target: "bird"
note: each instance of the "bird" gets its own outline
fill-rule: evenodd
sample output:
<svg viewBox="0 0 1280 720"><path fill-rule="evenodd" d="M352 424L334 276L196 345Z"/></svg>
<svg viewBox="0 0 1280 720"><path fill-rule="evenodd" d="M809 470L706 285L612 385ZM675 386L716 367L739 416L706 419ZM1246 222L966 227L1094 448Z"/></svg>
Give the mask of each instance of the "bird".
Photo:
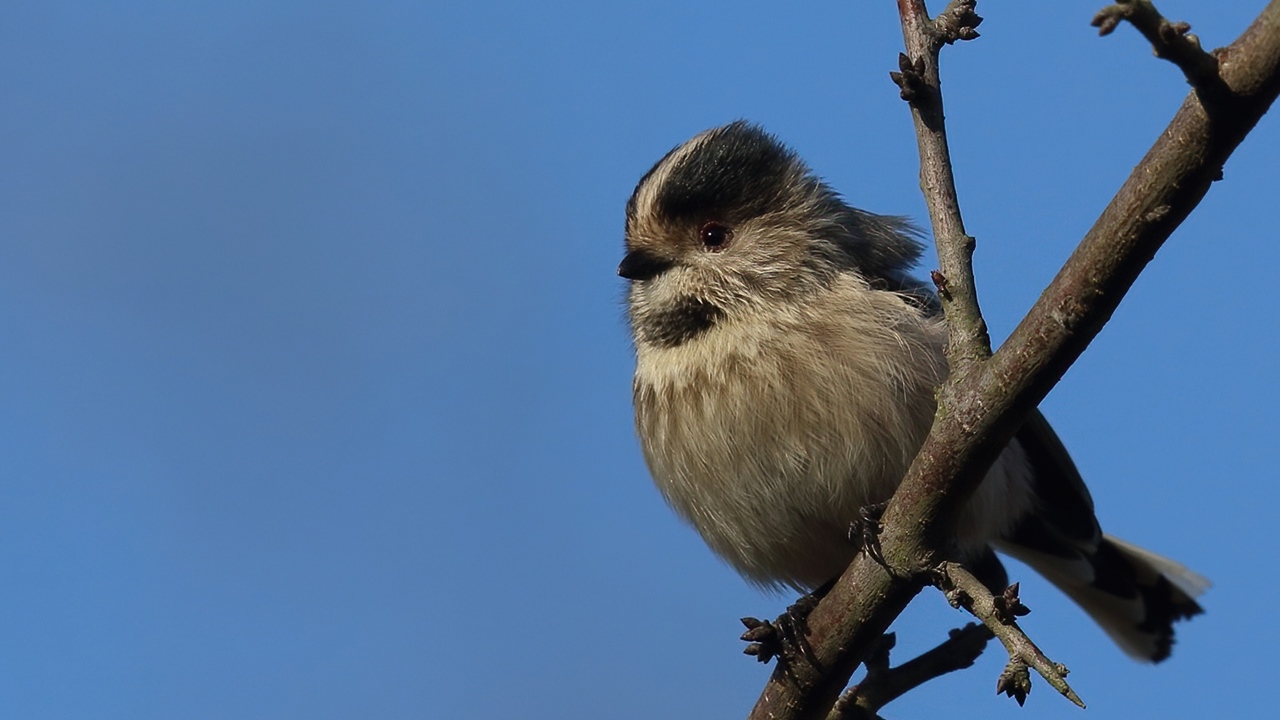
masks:
<svg viewBox="0 0 1280 720"><path fill-rule="evenodd" d="M936 408L935 391L947 375L946 326L933 288L911 274L923 253L922 233L903 217L875 214L852 207L792 150L760 126L741 120L702 132L671 150L642 176L625 206L625 252L617 273L627 281L626 308L636 359L633 390L636 431L649 472L667 503L699 533L710 549L754 586L810 592L839 577L859 550L848 530L866 509L888 502L928 433ZM1204 612L1197 599L1211 583L1182 564L1101 532L1090 493L1060 439L1037 409L1001 453L959 518L954 546L960 560L992 588L1003 588L1008 576L996 552L1024 561L1079 605L1125 653L1141 661L1158 662L1170 657L1176 623Z"/></svg>

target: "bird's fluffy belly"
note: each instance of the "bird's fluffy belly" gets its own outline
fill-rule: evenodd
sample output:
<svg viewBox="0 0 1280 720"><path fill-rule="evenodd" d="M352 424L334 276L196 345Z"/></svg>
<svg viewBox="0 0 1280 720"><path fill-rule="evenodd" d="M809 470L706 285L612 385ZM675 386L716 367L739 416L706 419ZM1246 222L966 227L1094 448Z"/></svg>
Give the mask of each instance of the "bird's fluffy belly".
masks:
<svg viewBox="0 0 1280 720"><path fill-rule="evenodd" d="M839 574L850 562L857 548L848 538L848 529L864 507L887 500L905 473L932 421L936 375L903 376L884 367L920 367L895 355L923 351L904 342L885 343L878 353L851 353L824 337L822 342L771 345L767 335L716 331L704 339L678 348L640 351L635 382L637 422L646 459L657 485L670 504L699 531L710 547L745 576L760 585L814 588ZM1004 466L1016 460L1008 451L979 490L961 522L961 542L977 547L1001 533L1009 509L1011 475ZM1022 492L1012 500L1025 502Z"/></svg>
<svg viewBox="0 0 1280 720"><path fill-rule="evenodd" d="M668 351L660 363L650 363L641 355L635 384L637 416L645 456L659 489L678 512L696 527L710 546L748 578L763 585L816 586L835 576L847 565L856 549L847 538L848 528L863 506L888 499L926 432L932 412L932 386L906 388L838 356L838 348L769 348L738 342L735 353L708 353L702 342ZM701 354L715 354L715 362L699 362ZM903 403L918 407L902 413Z"/></svg>

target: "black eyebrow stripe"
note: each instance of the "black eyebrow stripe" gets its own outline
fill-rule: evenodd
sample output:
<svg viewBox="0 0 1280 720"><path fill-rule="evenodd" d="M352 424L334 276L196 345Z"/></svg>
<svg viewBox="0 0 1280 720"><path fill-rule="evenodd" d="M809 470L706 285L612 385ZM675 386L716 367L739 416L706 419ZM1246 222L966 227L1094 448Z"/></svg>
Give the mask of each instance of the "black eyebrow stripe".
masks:
<svg viewBox="0 0 1280 720"><path fill-rule="evenodd" d="M676 222L711 218L729 219L727 213L740 213L745 217L761 214L787 192L788 180L798 161L796 155L759 127L740 121L711 132L692 152L679 160L667 175L656 196L656 210L659 215Z"/></svg>

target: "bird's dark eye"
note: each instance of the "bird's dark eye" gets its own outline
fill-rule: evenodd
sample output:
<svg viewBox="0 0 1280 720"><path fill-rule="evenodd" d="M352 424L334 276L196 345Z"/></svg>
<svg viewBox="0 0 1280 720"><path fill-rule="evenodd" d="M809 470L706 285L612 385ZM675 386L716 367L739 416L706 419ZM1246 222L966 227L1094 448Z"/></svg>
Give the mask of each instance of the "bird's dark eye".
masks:
<svg viewBox="0 0 1280 720"><path fill-rule="evenodd" d="M732 230L727 226L717 222L708 222L702 226L699 234L699 238L705 248L710 251L718 251L724 249L728 244L732 236Z"/></svg>

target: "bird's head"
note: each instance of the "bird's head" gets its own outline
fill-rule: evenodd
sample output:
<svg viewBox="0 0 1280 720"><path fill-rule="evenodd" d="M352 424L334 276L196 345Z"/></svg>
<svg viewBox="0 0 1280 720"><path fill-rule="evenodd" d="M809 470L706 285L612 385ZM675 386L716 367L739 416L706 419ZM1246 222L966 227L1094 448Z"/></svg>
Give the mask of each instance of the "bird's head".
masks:
<svg viewBox="0 0 1280 720"><path fill-rule="evenodd" d="M629 308L637 342L670 347L690 341L722 322L776 308L832 283L840 273L855 272L869 281L884 279L900 283L922 249L909 224L899 218L872 215L850 207L791 150L757 126L741 121L703 132L666 154L640 181L626 206L626 252L617 273L630 281Z"/></svg>

